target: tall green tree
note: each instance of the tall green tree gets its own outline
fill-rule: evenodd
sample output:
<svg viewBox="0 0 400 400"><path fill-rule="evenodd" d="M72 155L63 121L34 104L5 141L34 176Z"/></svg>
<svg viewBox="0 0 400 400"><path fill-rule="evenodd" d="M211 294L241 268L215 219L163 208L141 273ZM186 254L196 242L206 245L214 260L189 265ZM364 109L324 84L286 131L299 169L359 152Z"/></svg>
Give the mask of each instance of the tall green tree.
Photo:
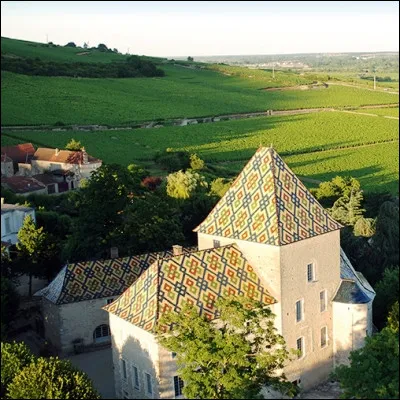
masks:
<svg viewBox="0 0 400 400"><path fill-rule="evenodd" d="M285 376L277 374L289 356L283 337L276 333L273 322L273 315L270 308L259 302L240 296L217 300L216 307L219 312L219 319L212 321L200 314L197 309L186 304L179 313L171 312L162 316L159 321L157 338L161 345L177 354L178 373L185 383L183 393L186 398L213 399L244 399L260 398L259 393L263 385L272 385L293 395L293 386L285 380Z"/></svg>
<svg viewBox="0 0 400 400"><path fill-rule="evenodd" d="M17 235L18 241L16 246L19 252L20 260L20 265L22 265L22 270L29 275L29 296L32 296L32 277L41 273L40 268L40 264L43 259L47 257L48 247L47 235L42 228L44 227L36 228L35 223L32 217L28 214L25 218L22 226Z"/></svg>
<svg viewBox="0 0 400 400"><path fill-rule="evenodd" d="M20 299L18 294L13 283L8 277L2 276L1 279L1 336L1 340L4 340L7 336L9 332L9 328L10 322L14 319L19 307Z"/></svg>
<svg viewBox="0 0 400 400"><path fill-rule="evenodd" d="M186 199L190 198L192 194L196 191L203 189L207 187L207 183L203 177L197 173L190 170L186 170L185 172L181 171L169 174L167 177L167 184L166 189L168 196L178 199Z"/></svg>
<svg viewBox="0 0 400 400"><path fill-rule="evenodd" d="M332 217L339 222L346 225L354 226L358 219L362 217L364 210L361 206L363 200L363 196L361 191L352 190L349 194L345 194L335 201L332 207L329 211Z"/></svg>
<svg viewBox="0 0 400 400"><path fill-rule="evenodd" d="M67 144L65 147L65 149L73 151L80 151L82 148L83 147L80 141L76 141L73 137Z"/></svg>
<svg viewBox="0 0 400 400"><path fill-rule="evenodd" d="M350 366L341 365L335 371L335 375L344 391L340 398L347 399L355 398L358 399L399 399L399 335L387 326L379 333L366 338L365 347L351 352L350 357Z"/></svg>

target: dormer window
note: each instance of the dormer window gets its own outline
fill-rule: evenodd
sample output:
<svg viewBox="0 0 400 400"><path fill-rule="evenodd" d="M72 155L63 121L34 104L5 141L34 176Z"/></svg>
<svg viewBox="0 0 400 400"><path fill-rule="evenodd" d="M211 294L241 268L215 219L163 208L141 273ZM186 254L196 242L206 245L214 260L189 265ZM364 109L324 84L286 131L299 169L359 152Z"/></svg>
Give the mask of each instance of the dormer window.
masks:
<svg viewBox="0 0 400 400"><path fill-rule="evenodd" d="M213 240L213 247L216 248L220 247L220 241L218 240Z"/></svg>

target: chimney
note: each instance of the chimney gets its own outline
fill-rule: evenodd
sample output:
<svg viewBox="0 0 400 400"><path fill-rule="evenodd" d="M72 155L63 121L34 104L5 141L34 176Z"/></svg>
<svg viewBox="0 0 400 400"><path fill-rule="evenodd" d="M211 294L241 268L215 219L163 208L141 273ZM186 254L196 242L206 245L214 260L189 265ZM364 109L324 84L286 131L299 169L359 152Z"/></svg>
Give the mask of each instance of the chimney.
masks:
<svg viewBox="0 0 400 400"><path fill-rule="evenodd" d="M81 150L82 152L82 163L84 164L88 164L88 155L84 147L83 146Z"/></svg>
<svg viewBox="0 0 400 400"><path fill-rule="evenodd" d="M55 150L55 155L57 156L59 154L59 150L57 147Z"/></svg>
<svg viewBox="0 0 400 400"><path fill-rule="evenodd" d="M180 245L173 245L172 248L173 255L175 256L183 254L183 247Z"/></svg>
<svg viewBox="0 0 400 400"><path fill-rule="evenodd" d="M112 258L118 258L118 247L111 247L110 252L111 259Z"/></svg>
<svg viewBox="0 0 400 400"><path fill-rule="evenodd" d="M4 199L5 198L1 197L1 202L2 206L4 203Z"/></svg>

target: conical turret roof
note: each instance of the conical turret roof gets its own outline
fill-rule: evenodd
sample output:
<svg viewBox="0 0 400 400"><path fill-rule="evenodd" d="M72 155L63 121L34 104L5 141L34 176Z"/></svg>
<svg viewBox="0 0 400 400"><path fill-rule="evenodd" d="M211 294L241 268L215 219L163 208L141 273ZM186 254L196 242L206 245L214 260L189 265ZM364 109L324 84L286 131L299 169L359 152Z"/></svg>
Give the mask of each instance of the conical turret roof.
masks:
<svg viewBox="0 0 400 400"><path fill-rule="evenodd" d="M343 227L331 217L290 169L273 148L266 148L260 147L241 172L230 188L207 217L195 230L202 233L266 244L281 246L336 230Z"/></svg>

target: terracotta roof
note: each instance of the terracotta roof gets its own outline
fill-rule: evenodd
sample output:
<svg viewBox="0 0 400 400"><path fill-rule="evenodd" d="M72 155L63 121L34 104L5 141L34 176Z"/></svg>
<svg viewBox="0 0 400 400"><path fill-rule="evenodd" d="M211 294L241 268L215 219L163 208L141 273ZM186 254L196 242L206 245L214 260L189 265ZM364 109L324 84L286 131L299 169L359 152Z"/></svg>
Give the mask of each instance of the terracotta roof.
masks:
<svg viewBox="0 0 400 400"><path fill-rule="evenodd" d="M31 177L19 176L12 176L10 177L2 177L1 181L2 185L6 186L11 190L16 193L25 193L32 192L47 188L44 184Z"/></svg>
<svg viewBox="0 0 400 400"><path fill-rule="evenodd" d="M38 148L33 156L33 160L37 160L44 161L64 163L75 164L83 164L83 151L79 151L59 150L57 154L56 151L58 149L45 148ZM94 163L101 162L101 160L95 158L89 155L88 156L88 163Z"/></svg>
<svg viewBox="0 0 400 400"><path fill-rule="evenodd" d="M103 309L131 323L148 331L153 330L160 315L169 311L179 312L186 302L195 305L200 313L212 319L218 315L214 304L218 298L233 295L247 295L266 304L273 304L275 300L262 285L259 278L238 248L236 244L184 254L161 260L153 264L117 299Z"/></svg>
<svg viewBox="0 0 400 400"><path fill-rule="evenodd" d="M165 257L172 256L172 251L166 251L157 253L149 253L128 257L103 260L89 261L74 263L66 265L49 285L35 294L35 296L42 296L56 304L64 304L113 296L119 296L128 287L159 257Z"/></svg>
<svg viewBox="0 0 400 400"><path fill-rule="evenodd" d="M343 227L329 215L280 157L273 148L259 148L238 176L230 188L207 217L195 230L202 233L243 240L281 246L339 229Z"/></svg>
<svg viewBox="0 0 400 400"><path fill-rule="evenodd" d="M13 146L7 146L1 147L1 154L4 154L11 158L14 162L23 163L30 162L30 161L32 157L35 152L35 150L32 144L33 143L23 143L25 144L20 144Z"/></svg>

